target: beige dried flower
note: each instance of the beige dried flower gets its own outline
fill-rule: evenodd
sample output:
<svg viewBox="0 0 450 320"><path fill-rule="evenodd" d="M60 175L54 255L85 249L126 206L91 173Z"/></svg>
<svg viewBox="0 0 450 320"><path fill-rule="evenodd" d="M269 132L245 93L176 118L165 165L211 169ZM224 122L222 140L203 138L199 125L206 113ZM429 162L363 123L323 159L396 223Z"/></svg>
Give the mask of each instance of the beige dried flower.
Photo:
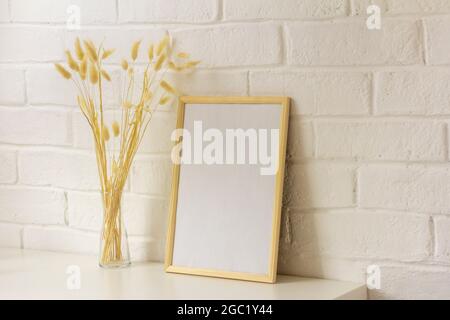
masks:
<svg viewBox="0 0 450 320"><path fill-rule="evenodd" d="M55 64L54 64L57 71L66 79L71 79L71 73L64 68L61 64L57 63Z"/></svg>
<svg viewBox="0 0 450 320"><path fill-rule="evenodd" d="M104 228L111 231L104 234L104 243L100 257L100 263L105 265L122 259L123 253L120 245L121 229L117 227L115 218L119 213L121 198L133 160L154 112L158 106L168 105L171 101L172 94L177 92L173 86L164 80L165 72L169 69L178 71L195 66L199 62L184 60L182 65L178 65L168 59L172 56L172 45L167 35L156 46L150 45L148 51L148 67L143 70L143 77L134 76L133 64L124 59L121 63L121 68L131 76L124 78L125 83L121 92L122 119L118 122L114 121L109 128L105 124L105 88L103 80L108 81L114 81L117 77L111 77L109 73L103 69L103 60L111 56L114 50L106 50L101 46L96 46L92 41L76 38L74 52L66 52L67 58L67 66L57 63L55 65L56 70L65 79L71 79L78 90L77 100L81 113L86 119L92 132L98 168L103 201L109 205L104 208ZM141 40L132 44L130 61L136 61ZM106 144L112 137L119 137L119 149L114 148L118 145ZM176 59L188 59L188 53L180 52ZM76 70L80 77L74 75Z"/></svg>
<svg viewBox="0 0 450 320"><path fill-rule="evenodd" d="M131 51L131 57L134 62L137 58L139 49L141 42L142 41L135 41L137 42L133 43Z"/></svg>
<svg viewBox="0 0 450 320"><path fill-rule="evenodd" d="M115 49L110 49L108 50L104 50L103 54L102 55L102 59L106 59L112 55L115 51Z"/></svg>
<svg viewBox="0 0 450 320"><path fill-rule="evenodd" d="M87 57L85 56L81 62L80 64L79 71L80 76L82 80L85 80L86 78L88 62L87 61Z"/></svg>
<svg viewBox="0 0 450 320"><path fill-rule="evenodd" d="M77 63L73 58L70 51L66 50L65 53L66 53L67 61L68 64L71 69L77 72L79 71L79 67Z"/></svg>
<svg viewBox="0 0 450 320"><path fill-rule="evenodd" d="M111 77L110 76L107 72L106 70L102 69L101 72L102 76L108 81L111 81Z"/></svg>
<svg viewBox="0 0 450 320"><path fill-rule="evenodd" d="M166 58L166 55L164 54L162 54L158 59L156 63L155 64L154 69L155 71L159 71L161 68Z"/></svg>
<svg viewBox="0 0 450 320"><path fill-rule="evenodd" d="M167 82L164 80L163 79L160 83L160 86L168 92L174 94L176 94L176 92L174 88Z"/></svg>
<svg viewBox="0 0 450 320"><path fill-rule="evenodd" d="M112 129L114 137L115 137L119 136L120 132L120 126L118 122L117 121L113 121L112 125Z"/></svg>
<svg viewBox="0 0 450 320"><path fill-rule="evenodd" d="M86 51L89 57L93 62L97 62L98 61L98 57L96 48L94 44L89 40L85 40L84 43Z"/></svg>
<svg viewBox="0 0 450 320"><path fill-rule="evenodd" d="M103 131L103 137L105 141L109 141L110 137L110 135L108 127L105 125L104 124Z"/></svg>
<svg viewBox="0 0 450 320"><path fill-rule="evenodd" d="M185 67L178 66L173 63L175 62L169 61L168 64L168 68L171 70L179 72L183 70L184 68Z"/></svg>
<svg viewBox="0 0 450 320"><path fill-rule="evenodd" d="M180 58L184 59L189 58L189 54L184 52L181 52L177 54L177 57Z"/></svg>
<svg viewBox="0 0 450 320"><path fill-rule="evenodd" d="M170 40L168 36L165 36L160 42L157 47L156 52L157 55L159 56L167 46L169 44L169 40Z"/></svg>
<svg viewBox="0 0 450 320"><path fill-rule="evenodd" d="M89 74L90 82L94 85L98 82L99 76L98 70L97 69L95 65L91 64L89 70Z"/></svg>
<svg viewBox="0 0 450 320"><path fill-rule="evenodd" d="M154 57L154 46L152 43L149 47L148 52L148 57L150 61L152 61Z"/></svg>
<svg viewBox="0 0 450 320"><path fill-rule="evenodd" d="M84 52L81 46L80 39L77 37L75 41L75 52L77 57L79 61L83 60L84 56Z"/></svg>
<svg viewBox="0 0 450 320"><path fill-rule="evenodd" d="M132 104L131 102L127 100L128 101L124 101L123 103L123 107L126 109L131 109L133 105Z"/></svg>
<svg viewBox="0 0 450 320"><path fill-rule="evenodd" d="M121 65L122 69L126 71L128 68L128 64L127 60L123 59L122 58Z"/></svg>
<svg viewBox="0 0 450 320"><path fill-rule="evenodd" d="M144 91L143 98L144 102L146 102L150 101L153 95L151 91L147 89L147 90Z"/></svg>
<svg viewBox="0 0 450 320"><path fill-rule="evenodd" d="M190 61L185 64L185 65L187 68L191 68L194 67L200 63L202 61Z"/></svg>
<svg viewBox="0 0 450 320"><path fill-rule="evenodd" d="M169 96L165 96L161 98L159 102L160 105L165 105L170 99L170 97Z"/></svg>

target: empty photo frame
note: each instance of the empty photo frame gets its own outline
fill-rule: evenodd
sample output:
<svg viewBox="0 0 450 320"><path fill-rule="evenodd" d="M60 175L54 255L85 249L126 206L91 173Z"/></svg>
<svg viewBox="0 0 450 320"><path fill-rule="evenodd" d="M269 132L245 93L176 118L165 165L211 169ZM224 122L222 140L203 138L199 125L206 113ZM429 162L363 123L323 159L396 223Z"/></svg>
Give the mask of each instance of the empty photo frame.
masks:
<svg viewBox="0 0 450 320"><path fill-rule="evenodd" d="M289 98L283 97L191 97L180 97L176 130L172 136L176 144L171 154L174 164L165 267L167 272L219 277L272 283L276 281L278 248L289 111Z"/></svg>

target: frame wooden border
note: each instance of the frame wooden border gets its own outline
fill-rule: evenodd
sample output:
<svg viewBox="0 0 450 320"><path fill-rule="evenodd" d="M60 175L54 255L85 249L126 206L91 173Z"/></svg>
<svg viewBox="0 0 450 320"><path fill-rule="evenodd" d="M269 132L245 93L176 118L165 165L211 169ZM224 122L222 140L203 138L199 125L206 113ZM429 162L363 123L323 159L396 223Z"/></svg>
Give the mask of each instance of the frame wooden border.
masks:
<svg viewBox="0 0 450 320"><path fill-rule="evenodd" d="M290 102L290 98L286 97L236 97L232 96L228 97L210 96L182 96L179 100L176 128L183 128L184 124L185 105L194 103L197 104L278 104L282 107L282 111L280 119L280 127L279 144L280 148L279 157L279 168L276 177L276 181L272 228L272 240L268 274L256 274L215 270L173 266L173 255L176 221L176 214L178 195L180 164L173 164L172 189L169 210L169 221L166 246L165 269L166 272L207 276L251 281L273 283L276 281L281 213L285 163Z"/></svg>

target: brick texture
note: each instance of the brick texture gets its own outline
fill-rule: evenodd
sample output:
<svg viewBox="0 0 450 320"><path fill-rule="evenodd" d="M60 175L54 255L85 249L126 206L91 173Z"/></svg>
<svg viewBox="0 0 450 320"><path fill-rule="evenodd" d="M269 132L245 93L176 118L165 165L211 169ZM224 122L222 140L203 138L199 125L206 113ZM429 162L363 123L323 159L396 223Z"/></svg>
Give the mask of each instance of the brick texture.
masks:
<svg viewBox="0 0 450 320"><path fill-rule="evenodd" d="M145 22L149 21L202 23L214 21L217 17L218 11L218 4L217 0L136 0L131 2L124 0L119 0L119 22Z"/></svg>
<svg viewBox="0 0 450 320"><path fill-rule="evenodd" d="M289 44L288 59L289 64L295 65L312 66L357 65L414 65L423 63L419 21L383 21L383 32L369 30L363 22L353 22L289 23L287 27Z"/></svg>

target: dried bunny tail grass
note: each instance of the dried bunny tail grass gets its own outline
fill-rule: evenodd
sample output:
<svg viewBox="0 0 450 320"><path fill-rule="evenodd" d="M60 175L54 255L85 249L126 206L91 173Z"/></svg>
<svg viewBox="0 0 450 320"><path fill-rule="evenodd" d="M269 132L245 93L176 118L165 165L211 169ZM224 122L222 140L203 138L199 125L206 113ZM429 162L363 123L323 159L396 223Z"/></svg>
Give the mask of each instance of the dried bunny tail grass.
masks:
<svg viewBox="0 0 450 320"><path fill-rule="evenodd" d="M128 68L128 64L127 60L123 59L122 58L121 65L122 69L126 71Z"/></svg>
<svg viewBox="0 0 450 320"><path fill-rule="evenodd" d="M134 62L136 60L138 55L139 49L141 42L141 40L134 42L131 49L131 57Z"/></svg>
<svg viewBox="0 0 450 320"><path fill-rule="evenodd" d="M120 132L120 126L118 122L116 121L115 120L112 124L112 129L114 137L115 137L119 136Z"/></svg>
<svg viewBox="0 0 450 320"><path fill-rule="evenodd" d="M189 58L189 54L185 52L181 52L177 54L177 57L180 58L184 59Z"/></svg>
<svg viewBox="0 0 450 320"><path fill-rule="evenodd" d="M160 86L168 92L174 94L176 94L176 90L167 82L163 80L160 82Z"/></svg>
<svg viewBox="0 0 450 320"><path fill-rule="evenodd" d="M115 49L110 49L108 50L104 50L102 55L102 59L106 59L112 55L115 51Z"/></svg>
<svg viewBox="0 0 450 320"><path fill-rule="evenodd" d="M174 63L173 61L169 61L168 64L168 68L171 70L176 70L177 68L177 67Z"/></svg>
<svg viewBox="0 0 450 320"><path fill-rule="evenodd" d="M150 61L152 61L154 57L154 46L152 43L149 47L148 52L148 57Z"/></svg>
<svg viewBox="0 0 450 320"><path fill-rule="evenodd" d="M148 90L147 89L144 93L143 98L144 102L146 102L150 101L153 96L152 92Z"/></svg>
<svg viewBox="0 0 450 320"><path fill-rule="evenodd" d="M99 78L99 74L97 68L96 69L95 65L91 64L89 70L89 77L92 84L94 85L98 82Z"/></svg>
<svg viewBox="0 0 450 320"><path fill-rule="evenodd" d="M79 68L79 73L82 80L85 80L86 78L88 62L87 61L87 57L85 56L81 62Z"/></svg>
<svg viewBox="0 0 450 320"><path fill-rule="evenodd" d="M185 64L185 65L187 68L191 68L194 67L200 63L202 61L190 61Z"/></svg>
<svg viewBox="0 0 450 320"><path fill-rule="evenodd" d="M170 70L179 72L185 69L184 67L175 65L174 62L170 61L169 60L168 67Z"/></svg>
<svg viewBox="0 0 450 320"><path fill-rule="evenodd" d="M161 98L159 102L160 105L164 105L168 103L167 102L171 99L170 98L169 96L165 96Z"/></svg>
<svg viewBox="0 0 450 320"><path fill-rule="evenodd" d="M105 141L108 141L110 139L110 135L108 127L105 124L103 127L103 137Z"/></svg>
<svg viewBox="0 0 450 320"><path fill-rule="evenodd" d="M55 64L54 64L57 71L66 79L71 79L72 76L70 72L64 68L61 64L57 63Z"/></svg>
<svg viewBox="0 0 450 320"><path fill-rule="evenodd" d="M103 96L106 92L102 81L116 81L116 77L103 69L102 62L112 54L114 50L107 50L87 39L75 39L75 50L68 54L68 64L54 64L57 71L66 79L74 78L74 84L79 92L77 100L81 112L89 124L93 134L96 157L104 203L108 204L103 210L105 231L102 235L104 240L100 260L101 264L107 264L120 261L124 258L120 238L123 231L116 223L120 210L121 199L134 159L152 116L158 106L166 109L175 102L177 90L168 82L164 80L163 74L167 67L178 71L194 67L199 62L191 60L186 53L177 51L173 53L173 39L167 34L159 43L149 46L148 52L139 53L141 41L133 43L131 50L131 56L121 61L121 67L125 70L122 75L129 84L123 87L121 106L122 116L106 126L105 117L105 106ZM139 69L133 70L133 62L138 58L138 54L148 54L150 60L142 78ZM120 142L118 151L112 142ZM78 68L81 81L73 69Z"/></svg>
<svg viewBox="0 0 450 320"><path fill-rule="evenodd" d="M102 69L101 72L102 76L108 81L111 81L111 77L110 76L106 70Z"/></svg>
<svg viewBox="0 0 450 320"><path fill-rule="evenodd" d="M96 62L98 61L98 57L95 46L90 40L85 40L84 43L87 53L89 57L92 61Z"/></svg>
<svg viewBox="0 0 450 320"><path fill-rule="evenodd" d="M75 71L77 72L79 71L79 67L77 63L73 58L70 51L66 50L65 52L67 57L67 61L70 68Z"/></svg>
<svg viewBox="0 0 450 320"><path fill-rule="evenodd" d="M158 59L156 63L155 64L154 69L155 71L159 71L161 68L166 58L166 55L164 54L162 54Z"/></svg>
<svg viewBox="0 0 450 320"><path fill-rule="evenodd" d="M167 46L169 43L170 37L166 35L160 42L157 47L156 50L156 54L159 56Z"/></svg>
<svg viewBox="0 0 450 320"><path fill-rule="evenodd" d="M131 109L133 106L133 104L129 101L124 101L122 105L125 109Z"/></svg>
<svg viewBox="0 0 450 320"><path fill-rule="evenodd" d="M83 60L83 59L85 55L83 49L82 50L80 39L77 37L75 41L75 52L77 57L80 61Z"/></svg>

